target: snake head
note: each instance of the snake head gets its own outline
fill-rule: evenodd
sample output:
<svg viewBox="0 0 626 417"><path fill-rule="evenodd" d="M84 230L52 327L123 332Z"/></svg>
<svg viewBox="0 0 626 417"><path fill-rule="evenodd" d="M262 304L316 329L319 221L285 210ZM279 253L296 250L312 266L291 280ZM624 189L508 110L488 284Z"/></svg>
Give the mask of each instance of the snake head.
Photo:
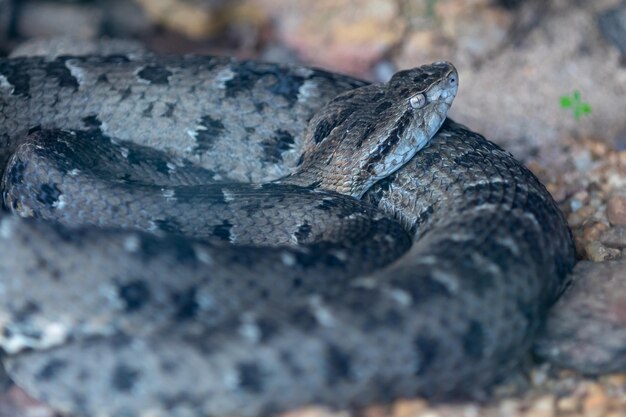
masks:
<svg viewBox="0 0 626 417"><path fill-rule="evenodd" d="M452 63L441 61L432 64L397 72L388 83L368 85L339 95L318 112L309 123L303 159L295 178L315 178L319 187L346 194L359 198L377 181L390 175L402 166L429 142L444 121L458 88L458 74Z"/></svg>
<svg viewBox="0 0 626 417"><path fill-rule="evenodd" d="M449 62L441 61L432 64L397 72L386 85L386 95L377 106L377 112L371 116L379 124L378 134L367 138L369 146L369 157L360 164L358 172L354 172L361 195L377 181L390 175L406 163L431 140L444 121L458 89L458 74L454 66Z"/></svg>

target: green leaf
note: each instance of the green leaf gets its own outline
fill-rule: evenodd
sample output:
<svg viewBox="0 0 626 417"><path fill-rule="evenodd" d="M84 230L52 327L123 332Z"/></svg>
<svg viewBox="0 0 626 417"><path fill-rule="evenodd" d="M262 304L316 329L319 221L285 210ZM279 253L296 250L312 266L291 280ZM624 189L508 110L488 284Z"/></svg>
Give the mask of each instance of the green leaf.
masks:
<svg viewBox="0 0 626 417"><path fill-rule="evenodd" d="M573 93L573 97L574 101L579 102L581 97L580 91L576 90Z"/></svg>
<svg viewBox="0 0 626 417"><path fill-rule="evenodd" d="M591 107L589 103L582 103L580 107L582 114L584 114L586 115L591 113Z"/></svg>
<svg viewBox="0 0 626 417"><path fill-rule="evenodd" d="M560 99L560 103L562 108L568 108L572 106L572 101L570 97L568 96L562 96Z"/></svg>

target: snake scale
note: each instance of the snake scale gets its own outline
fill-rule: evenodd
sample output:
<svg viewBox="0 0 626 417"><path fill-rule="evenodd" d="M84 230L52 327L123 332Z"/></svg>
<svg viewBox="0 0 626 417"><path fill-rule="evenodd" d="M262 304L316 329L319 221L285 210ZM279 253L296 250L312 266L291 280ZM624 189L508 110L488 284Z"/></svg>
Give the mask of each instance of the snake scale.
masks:
<svg viewBox="0 0 626 417"><path fill-rule="evenodd" d="M77 416L256 416L316 402L345 407L417 394L435 398L479 394L513 368L529 347L547 309L561 291L575 259L571 235L555 202L533 174L504 150L444 116L456 92L456 70L443 62L397 73L388 84L373 84L316 69L213 57L130 57L129 56L0 59L0 159L3 169L3 199L6 211L0 216L0 343L7 372L18 385L53 408Z"/></svg>

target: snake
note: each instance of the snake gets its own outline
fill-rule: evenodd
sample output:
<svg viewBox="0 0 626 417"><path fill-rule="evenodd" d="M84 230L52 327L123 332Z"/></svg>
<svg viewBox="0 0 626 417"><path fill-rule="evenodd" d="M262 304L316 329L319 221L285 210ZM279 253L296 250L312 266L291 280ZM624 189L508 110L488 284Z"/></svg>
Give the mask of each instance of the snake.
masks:
<svg viewBox="0 0 626 417"><path fill-rule="evenodd" d="M458 73L452 64L443 61L397 72L388 83L372 83L314 68L211 56L109 56L0 58L0 154L3 208L0 218L0 342L2 362L10 378L27 393L56 410L76 416L119 417L265 415L312 404L352 407L417 395L437 400L481 396L520 364L549 308L566 286L575 258L571 233L558 206L540 181L507 151L446 116L458 87Z"/></svg>

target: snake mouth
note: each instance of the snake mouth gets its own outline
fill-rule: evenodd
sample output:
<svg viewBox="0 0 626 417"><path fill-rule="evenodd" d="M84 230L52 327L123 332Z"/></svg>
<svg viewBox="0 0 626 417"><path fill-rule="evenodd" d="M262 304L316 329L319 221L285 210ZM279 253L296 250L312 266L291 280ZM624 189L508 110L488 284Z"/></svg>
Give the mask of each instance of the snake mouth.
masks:
<svg viewBox="0 0 626 417"><path fill-rule="evenodd" d="M451 63L445 63L451 68L448 72L440 81L433 84L425 93L428 102L443 101L450 106L458 91L459 81L458 83L459 77L456 69Z"/></svg>

